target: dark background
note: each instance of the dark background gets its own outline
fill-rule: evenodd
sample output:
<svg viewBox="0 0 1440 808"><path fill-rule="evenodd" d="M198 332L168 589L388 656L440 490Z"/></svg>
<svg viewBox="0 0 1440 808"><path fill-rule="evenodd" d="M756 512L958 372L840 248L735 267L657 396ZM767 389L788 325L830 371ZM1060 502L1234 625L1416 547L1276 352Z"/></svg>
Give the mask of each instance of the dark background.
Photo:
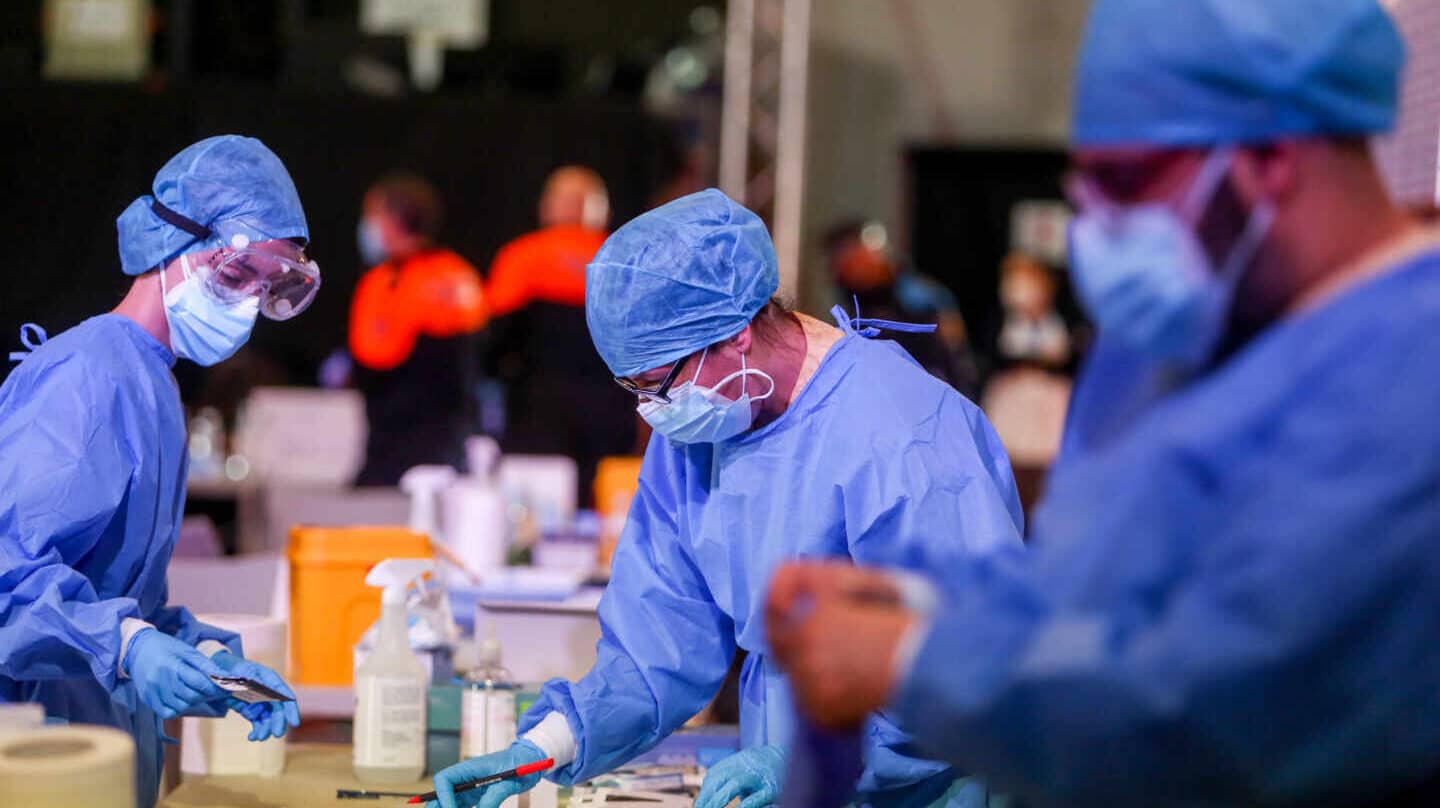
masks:
<svg viewBox="0 0 1440 808"><path fill-rule="evenodd" d="M206 0L156 3L153 73L138 85L44 82L41 0L8 0L0 5L0 140L0 220L8 237L0 295L0 356L18 348L21 323L37 322L53 335L117 304L130 281L119 272L113 219L136 197L149 191L154 172L173 154L196 139L225 132L257 136L281 156L301 193L324 281L314 308L292 323L260 323L250 344L262 358L282 364L294 383L313 383L317 362L344 342L349 299L360 270L355 237L362 191L380 174L397 169L419 173L437 184L450 210L441 240L485 270L499 245L535 227L535 207L544 175L567 161L589 164L610 186L613 220L620 223L650 207L652 195L676 168L675 123L652 120L642 109L640 93L648 67L687 35L687 14L699 1L629 0L625 3L493 1L490 42L476 51L447 51L445 84L432 95L403 90L395 98L365 94L344 79L345 67L361 57L406 77L405 46L401 38L367 36L356 29L358 1ZM199 370L177 365L183 386L193 391Z"/></svg>
<svg viewBox="0 0 1440 808"><path fill-rule="evenodd" d="M694 40L689 14L699 5L724 6L700 0L491 0L489 41L476 51L447 51L445 83L432 95L402 89L388 98L363 90L345 77L358 58L406 77L405 45L401 38L367 36L356 29L358 0L164 0L155 4L154 70L139 84L90 85L42 80L41 0L0 2L0 157L0 220L8 237L0 289L0 357L19 348L19 325L36 321L53 335L115 305L129 282L118 270L113 219L137 196L148 192L153 173L175 152L203 136L234 132L262 138L290 168L305 206L325 283L314 307L300 320L259 324L250 346L259 359L279 365L291 383L313 384L319 360L344 343L349 300L360 270L354 237L362 192L378 175L396 168L420 173L438 185L450 210L441 240L484 270L500 245L535 226L534 211L541 182L550 169L570 161L595 167L610 184L613 223L619 224L648 208L676 171L697 130L696 121L648 115L641 95L647 74L669 49ZM909 149L906 193L915 265L956 292L978 349L989 354L1000 325L997 269L1008 250L1010 206L1021 199L1058 198L1063 155L1043 149L940 146ZM206 372L182 362L176 369L189 400ZM715 102L713 81L702 104ZM0 380L11 365L0 361Z"/></svg>
<svg viewBox="0 0 1440 808"><path fill-rule="evenodd" d="M441 240L483 268L501 244L535 226L535 203L544 176L557 165L574 160L594 167L609 181L614 214L619 222L643 211L661 176L667 148L665 130L622 102L601 100L561 103L519 99L489 101L442 98L393 101L281 93L249 86L215 84L150 96L131 89L55 86L5 93L2 114L13 123L0 134L0 151L8 162L0 216L10 234L0 306L0 347L16 348L20 323L37 322L53 334L116 305L130 280L119 271L114 219L137 195L149 192L154 172L175 152L203 136L238 132L259 137L283 158L300 192L312 234L312 253L322 268L323 286L315 305L302 317L286 323L260 323L250 344L291 370L295 382L310 382L320 358L344 343L348 303L361 267L355 242L360 200L367 185L382 172L398 168L418 172L438 185L450 210Z"/></svg>
<svg viewBox="0 0 1440 808"><path fill-rule="evenodd" d="M1068 163L1064 152L1056 149L938 146L909 148L906 157L912 252L916 267L943 282L956 294L974 344L984 354L993 356L1004 316L998 302L999 268L1010 249L1010 219L1012 207L1023 200L1062 199L1061 180ZM1063 276L1057 286L1057 309L1068 322L1082 319Z"/></svg>

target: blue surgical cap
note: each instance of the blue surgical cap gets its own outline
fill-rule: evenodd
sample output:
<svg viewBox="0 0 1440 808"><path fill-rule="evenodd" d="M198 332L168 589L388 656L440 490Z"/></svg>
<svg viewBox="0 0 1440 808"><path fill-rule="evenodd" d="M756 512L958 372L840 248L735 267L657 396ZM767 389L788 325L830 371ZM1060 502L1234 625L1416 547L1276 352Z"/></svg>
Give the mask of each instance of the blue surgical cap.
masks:
<svg viewBox="0 0 1440 808"><path fill-rule="evenodd" d="M1092 10L1078 61L1072 139L1074 146L1139 145L1182 146L1267 142L1289 137L1372 134L1390 129L1395 119L1404 45L1391 17L1373 0L1098 0Z"/></svg>
<svg viewBox="0 0 1440 808"><path fill-rule="evenodd" d="M122 270L129 275L137 275L153 269L183 253L275 239L309 239L309 231L296 188L281 160L258 139L230 135L207 138L187 147L168 161L155 176L151 195L143 195L130 204L116 221ZM212 231L202 239L155 213L154 202Z"/></svg>
<svg viewBox="0 0 1440 808"><path fill-rule="evenodd" d="M586 305L588 327L597 350L615 376L630 376L660 367L741 332L778 289L778 268L772 240L759 217L714 188L679 198L633 219L610 236L587 268Z"/></svg>

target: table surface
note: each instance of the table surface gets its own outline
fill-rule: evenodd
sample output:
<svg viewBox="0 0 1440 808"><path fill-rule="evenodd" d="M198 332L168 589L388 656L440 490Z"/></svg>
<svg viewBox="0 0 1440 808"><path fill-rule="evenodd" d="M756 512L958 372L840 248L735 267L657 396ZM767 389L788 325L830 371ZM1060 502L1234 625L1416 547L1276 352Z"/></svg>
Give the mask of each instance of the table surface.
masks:
<svg viewBox="0 0 1440 808"><path fill-rule="evenodd" d="M403 798L372 800L336 800L336 789L365 789L421 794L432 787L430 780L420 780L413 783L389 785L363 784L355 776L352 769L352 746L336 744L288 744L286 752L286 768L281 775L271 778L255 776L191 776L159 803L161 808L307 808L333 806L340 808L387 808L406 804Z"/></svg>

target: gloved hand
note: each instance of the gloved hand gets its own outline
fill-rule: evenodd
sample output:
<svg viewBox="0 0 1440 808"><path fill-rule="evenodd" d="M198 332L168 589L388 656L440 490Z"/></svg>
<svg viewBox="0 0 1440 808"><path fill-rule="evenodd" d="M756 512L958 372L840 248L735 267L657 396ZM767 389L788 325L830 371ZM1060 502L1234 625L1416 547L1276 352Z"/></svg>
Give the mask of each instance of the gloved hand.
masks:
<svg viewBox="0 0 1440 808"><path fill-rule="evenodd" d="M193 707L215 699L224 699L226 692L209 678L211 674L222 675L223 671L196 649L173 637L152 628L146 628L135 634L130 643L123 662L124 668L133 681L140 699L164 719L173 718Z"/></svg>
<svg viewBox="0 0 1440 808"><path fill-rule="evenodd" d="M779 798L786 760L784 751L779 746L769 745L744 749L722 760L707 771L701 790L695 802L695 808L725 808L733 799L740 798L740 808L759 808L773 804Z"/></svg>
<svg viewBox="0 0 1440 808"><path fill-rule="evenodd" d="M293 701L279 702L248 703L230 696L226 701L229 707L242 715L252 723L252 730L248 737L250 741L263 741L271 737L283 737L288 729L299 725L300 717L297 704ZM264 665L247 660L229 651L220 651L210 659L227 675L249 678L293 699L295 695L279 674Z"/></svg>
<svg viewBox="0 0 1440 808"><path fill-rule="evenodd" d="M545 755L539 747L527 740L522 739L515 742L506 750L463 761L441 771L434 778L434 785L438 800L427 803L425 808L498 808L504 800L529 790L539 783L542 775L538 773L507 780L456 795L453 788L470 781L509 770L544 759Z"/></svg>

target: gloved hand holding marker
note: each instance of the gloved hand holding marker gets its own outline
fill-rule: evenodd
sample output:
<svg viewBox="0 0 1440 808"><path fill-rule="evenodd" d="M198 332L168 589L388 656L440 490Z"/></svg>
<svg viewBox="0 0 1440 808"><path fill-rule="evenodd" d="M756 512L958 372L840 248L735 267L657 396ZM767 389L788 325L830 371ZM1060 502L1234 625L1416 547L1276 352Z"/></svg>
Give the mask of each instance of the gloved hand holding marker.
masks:
<svg viewBox="0 0 1440 808"><path fill-rule="evenodd" d="M534 786L535 782L523 783L523 779L533 775L537 775L534 781L538 782L538 774L553 767L555 762L551 757L520 765L508 770L482 776L453 785L449 797L483 788L505 781L518 781L513 788L489 795L497 806L504 798ZM467 763L472 763L482 766L488 762L486 758L497 759L490 756L469 761L465 761L437 775L437 786L448 776L465 775ZM447 800L441 798L437 792L433 791L410 798L409 804L443 805ZM512 750L507 750L497 755L512 756Z"/></svg>

